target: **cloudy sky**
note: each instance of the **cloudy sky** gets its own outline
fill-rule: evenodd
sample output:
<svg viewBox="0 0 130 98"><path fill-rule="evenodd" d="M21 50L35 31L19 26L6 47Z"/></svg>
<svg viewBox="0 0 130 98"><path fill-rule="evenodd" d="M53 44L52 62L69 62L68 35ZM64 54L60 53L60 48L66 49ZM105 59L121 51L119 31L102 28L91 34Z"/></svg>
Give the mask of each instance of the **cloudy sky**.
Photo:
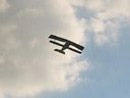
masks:
<svg viewBox="0 0 130 98"><path fill-rule="evenodd" d="M130 77L129 79L130 70L129 72L130 66L130 22L130 0L0 0L0 98L130 98ZM53 51L57 46L50 44L48 37L51 34L57 35L71 40L77 43L81 44L86 47L81 55L80 55L70 51L66 50L66 56Z"/></svg>

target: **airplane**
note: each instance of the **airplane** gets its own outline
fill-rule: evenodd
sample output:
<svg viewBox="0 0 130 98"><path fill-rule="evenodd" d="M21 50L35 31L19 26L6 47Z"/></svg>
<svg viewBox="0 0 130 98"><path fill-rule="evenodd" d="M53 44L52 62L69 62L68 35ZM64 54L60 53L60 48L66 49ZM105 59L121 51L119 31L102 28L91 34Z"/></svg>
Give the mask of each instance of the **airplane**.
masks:
<svg viewBox="0 0 130 98"><path fill-rule="evenodd" d="M54 35L50 35L48 38L53 39L53 40L57 40L62 42L65 42L65 44L64 45L57 42L55 41L50 40L50 43L52 43L62 47L62 49L54 49L54 51L58 52L63 54L65 54L65 51L64 50L68 49L72 51L73 51L78 53L81 54L82 52L81 52L84 49L84 47L66 39ZM73 48L69 47L71 45L74 46L75 48L77 48L77 49L73 49ZM78 50L77 49L78 49ZM79 51L80 50L80 51Z"/></svg>

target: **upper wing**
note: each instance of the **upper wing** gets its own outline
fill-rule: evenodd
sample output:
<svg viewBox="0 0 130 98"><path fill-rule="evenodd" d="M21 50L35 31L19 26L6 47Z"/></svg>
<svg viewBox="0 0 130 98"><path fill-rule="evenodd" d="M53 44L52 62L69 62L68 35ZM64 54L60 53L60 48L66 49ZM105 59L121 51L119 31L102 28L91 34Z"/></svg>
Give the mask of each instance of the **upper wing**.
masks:
<svg viewBox="0 0 130 98"><path fill-rule="evenodd" d="M57 40L64 42L69 42L70 44L71 45L81 50L85 49L84 48L84 47L75 43L68 40L54 35L50 35L49 38Z"/></svg>
<svg viewBox="0 0 130 98"><path fill-rule="evenodd" d="M54 35L50 35L49 38L56 40L58 40L64 42L69 41L65 39Z"/></svg>
<svg viewBox="0 0 130 98"><path fill-rule="evenodd" d="M70 45L71 45L81 50L81 52L84 48L84 47L75 43L71 42L70 41Z"/></svg>

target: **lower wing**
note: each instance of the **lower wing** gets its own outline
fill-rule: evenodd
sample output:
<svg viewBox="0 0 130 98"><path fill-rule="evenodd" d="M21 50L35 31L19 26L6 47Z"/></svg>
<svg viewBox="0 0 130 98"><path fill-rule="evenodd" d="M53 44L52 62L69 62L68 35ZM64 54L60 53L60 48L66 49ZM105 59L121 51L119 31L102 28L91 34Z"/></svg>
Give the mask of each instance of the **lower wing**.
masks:
<svg viewBox="0 0 130 98"><path fill-rule="evenodd" d="M82 52L79 51L69 47L67 48L66 49L70 49L70 50L81 54ZM53 41L51 41L49 42L57 45L58 45L62 47L63 47L65 46L61 44ZM64 49L64 50L65 50L65 49Z"/></svg>

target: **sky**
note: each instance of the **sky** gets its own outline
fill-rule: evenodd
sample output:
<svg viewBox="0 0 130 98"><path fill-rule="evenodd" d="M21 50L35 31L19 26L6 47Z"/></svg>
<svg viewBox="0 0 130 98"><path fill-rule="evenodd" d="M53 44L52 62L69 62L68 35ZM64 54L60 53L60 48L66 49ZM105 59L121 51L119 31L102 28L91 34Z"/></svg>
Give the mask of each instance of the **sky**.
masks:
<svg viewBox="0 0 130 98"><path fill-rule="evenodd" d="M130 80L129 76L130 72L130 57L129 53L130 47L130 43L129 39L130 35L130 0L0 0L0 98L130 98ZM82 54L78 54L65 49L67 55L63 55L52 50L58 47L49 43L48 36L51 34L57 35L63 37L80 44L85 47Z"/></svg>

